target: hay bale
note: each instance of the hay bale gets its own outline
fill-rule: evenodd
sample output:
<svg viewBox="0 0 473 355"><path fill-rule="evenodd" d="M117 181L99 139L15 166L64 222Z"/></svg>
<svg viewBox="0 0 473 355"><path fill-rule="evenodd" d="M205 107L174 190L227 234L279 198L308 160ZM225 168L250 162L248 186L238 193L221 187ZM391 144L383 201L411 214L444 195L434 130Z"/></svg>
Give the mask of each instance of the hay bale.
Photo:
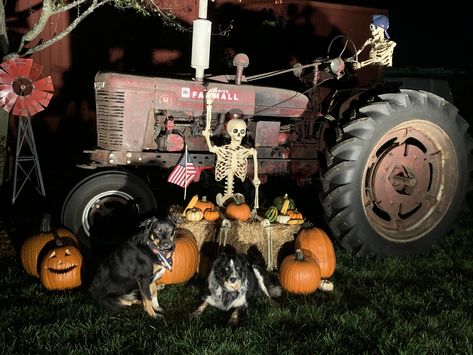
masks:
<svg viewBox="0 0 473 355"><path fill-rule="evenodd" d="M272 269L277 268L283 257L292 251L295 237L300 229L301 225L271 224L269 228L272 244L272 252L268 241L268 237L266 232L260 222L256 221L252 222L232 221L225 242L225 237L221 232L221 221L213 222L203 220L198 222L193 222L185 221L179 227L189 229L194 235L201 254L201 259L211 259L215 257L217 252L215 249L224 244L233 248L238 252L247 253L250 248L256 248L258 252L262 255L268 267ZM283 248L288 245L289 243L289 248ZM285 252L285 255L280 254Z"/></svg>

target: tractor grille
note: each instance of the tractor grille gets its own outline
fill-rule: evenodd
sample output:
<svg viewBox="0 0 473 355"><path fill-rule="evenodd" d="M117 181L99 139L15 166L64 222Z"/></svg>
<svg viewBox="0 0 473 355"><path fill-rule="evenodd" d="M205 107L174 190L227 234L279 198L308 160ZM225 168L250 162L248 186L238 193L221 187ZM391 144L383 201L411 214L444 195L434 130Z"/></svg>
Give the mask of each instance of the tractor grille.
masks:
<svg viewBox="0 0 473 355"><path fill-rule="evenodd" d="M96 93L97 119L97 136L98 146L103 149L118 150L122 148L123 138L124 116L124 111L125 93L120 91L97 90Z"/></svg>

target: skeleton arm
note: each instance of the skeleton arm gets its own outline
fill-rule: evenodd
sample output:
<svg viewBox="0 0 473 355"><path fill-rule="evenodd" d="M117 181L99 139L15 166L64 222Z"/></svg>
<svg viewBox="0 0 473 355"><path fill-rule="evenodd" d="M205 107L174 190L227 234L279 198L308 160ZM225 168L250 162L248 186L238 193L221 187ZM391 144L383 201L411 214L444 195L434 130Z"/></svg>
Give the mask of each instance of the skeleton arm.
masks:
<svg viewBox="0 0 473 355"><path fill-rule="evenodd" d="M370 38L365 41L365 42L361 47L356 53L356 56L359 56L362 51L369 45L371 45L372 41L372 38Z"/></svg>
<svg viewBox="0 0 473 355"><path fill-rule="evenodd" d="M258 209L259 207L259 186L261 182L258 177L258 169L257 154L257 150L253 148L251 148L250 153L253 157L254 169L254 173L253 184L255 187L255 194L254 209Z"/></svg>
<svg viewBox="0 0 473 355"><path fill-rule="evenodd" d="M369 57L367 60L360 62L354 62L354 69L359 69L365 66L373 64L377 64L390 67L392 64L392 60L394 49L396 42L392 41L381 41L376 43L372 42L371 44L372 48L370 52Z"/></svg>
<svg viewBox="0 0 473 355"><path fill-rule="evenodd" d="M202 132L202 134L205 138L210 152L215 153L216 153L217 149L212 143L210 139L211 132L209 127L206 127ZM209 112L208 110L207 112Z"/></svg>
<svg viewBox="0 0 473 355"><path fill-rule="evenodd" d="M211 128L212 106L214 100L215 100L217 93L217 87L214 87L209 90L206 94L206 126L204 130L203 129L202 134L205 138L210 152L215 153L216 153L217 149L211 142L210 138L211 132Z"/></svg>

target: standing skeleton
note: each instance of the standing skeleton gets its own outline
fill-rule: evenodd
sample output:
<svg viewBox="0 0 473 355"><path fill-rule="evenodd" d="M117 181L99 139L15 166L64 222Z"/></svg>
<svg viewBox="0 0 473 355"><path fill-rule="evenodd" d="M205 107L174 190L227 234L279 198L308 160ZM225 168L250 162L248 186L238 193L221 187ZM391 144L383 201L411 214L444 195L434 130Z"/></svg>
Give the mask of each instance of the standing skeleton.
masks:
<svg viewBox="0 0 473 355"><path fill-rule="evenodd" d="M373 15L370 27L372 37L366 40L362 47L356 52L357 57L367 46L371 47L368 60L360 62L354 62L353 66L355 69L359 69L367 65L376 64L382 66L392 67L392 60L394 49L396 42L389 40L389 37L387 33L387 29L389 26L389 21L387 17L383 15Z"/></svg>
<svg viewBox="0 0 473 355"><path fill-rule="evenodd" d="M242 140L246 134L246 130L247 126L244 120L235 117L227 122L227 131L231 138L231 142L228 145L218 146L213 145L210 139L211 133L210 127L212 110L212 104L217 94L217 88L215 87L209 90L206 95L206 127L202 133L206 140L210 152L216 154L217 158L215 169L215 177L218 182L226 178L225 184L226 186L224 196L220 192L216 197L216 201L219 206L223 206L226 201L234 196L234 176L238 177L243 182L246 178L248 164L247 159L253 156L254 168L253 184L255 187L254 211L259 208L259 197L258 193L260 182L258 175L257 151L253 148L246 148L241 145Z"/></svg>

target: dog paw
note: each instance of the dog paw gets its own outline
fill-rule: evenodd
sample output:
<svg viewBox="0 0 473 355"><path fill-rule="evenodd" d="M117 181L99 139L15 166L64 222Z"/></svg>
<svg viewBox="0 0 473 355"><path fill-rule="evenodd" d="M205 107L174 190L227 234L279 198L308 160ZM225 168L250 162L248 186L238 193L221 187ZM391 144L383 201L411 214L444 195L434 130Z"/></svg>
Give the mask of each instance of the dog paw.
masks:
<svg viewBox="0 0 473 355"><path fill-rule="evenodd" d="M151 315L151 318L156 319L163 319L164 317L165 316L161 313L153 313L155 314Z"/></svg>
<svg viewBox="0 0 473 355"><path fill-rule="evenodd" d="M203 312L199 309L196 309L195 311L191 313L191 318L197 318L201 316Z"/></svg>
<svg viewBox="0 0 473 355"><path fill-rule="evenodd" d="M153 309L156 313L160 313L160 314L164 313L164 309L161 306L157 305L158 306L153 305Z"/></svg>
<svg viewBox="0 0 473 355"><path fill-rule="evenodd" d="M235 327L238 326L239 322L239 321L238 317L233 317L234 316L230 317L230 318L227 323L227 326L231 327Z"/></svg>

